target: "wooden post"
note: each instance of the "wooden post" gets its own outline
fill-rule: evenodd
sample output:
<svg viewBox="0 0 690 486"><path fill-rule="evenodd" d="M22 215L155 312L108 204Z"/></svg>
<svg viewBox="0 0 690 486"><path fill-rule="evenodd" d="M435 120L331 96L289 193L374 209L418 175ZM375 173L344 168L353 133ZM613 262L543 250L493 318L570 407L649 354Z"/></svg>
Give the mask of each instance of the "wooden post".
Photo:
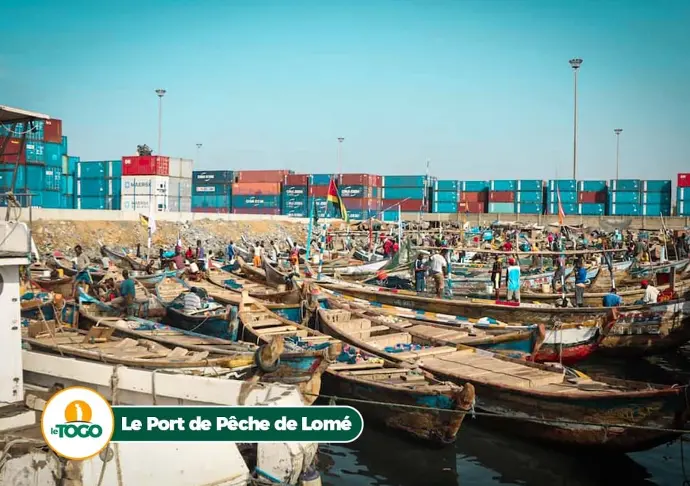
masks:
<svg viewBox="0 0 690 486"><path fill-rule="evenodd" d="M675 293L675 292L676 272L673 266L671 266L670 277L669 284L671 291Z"/></svg>

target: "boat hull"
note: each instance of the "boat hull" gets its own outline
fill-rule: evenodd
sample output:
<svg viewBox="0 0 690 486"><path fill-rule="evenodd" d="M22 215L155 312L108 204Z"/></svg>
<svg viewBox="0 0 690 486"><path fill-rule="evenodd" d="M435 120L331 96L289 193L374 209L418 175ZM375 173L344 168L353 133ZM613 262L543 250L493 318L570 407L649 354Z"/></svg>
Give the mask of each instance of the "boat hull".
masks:
<svg viewBox="0 0 690 486"><path fill-rule="evenodd" d="M209 336L216 337L233 341L237 340L237 328L232 326L226 319L214 316L190 316L172 307L166 306L166 312L165 323L177 328L188 331L192 331Z"/></svg>

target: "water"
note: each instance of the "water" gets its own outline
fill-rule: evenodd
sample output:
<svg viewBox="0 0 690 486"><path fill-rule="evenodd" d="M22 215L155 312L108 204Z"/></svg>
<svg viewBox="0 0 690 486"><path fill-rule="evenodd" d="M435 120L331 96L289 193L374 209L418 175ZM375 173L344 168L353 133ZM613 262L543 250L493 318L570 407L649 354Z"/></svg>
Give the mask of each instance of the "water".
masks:
<svg viewBox="0 0 690 486"><path fill-rule="evenodd" d="M682 465L680 440L645 452L612 455L562 452L551 448L478 427L468 418L464 423L455 445L444 448L434 448L378 428L368 427L355 443L340 445L322 445L319 460L323 484L330 486L419 486L494 485L564 486L617 485L683 485L684 475ZM634 360L615 360L607 358L595 358L577 367L587 373L605 373L623 378L662 383L690 383L690 349L681 349L677 354ZM685 463L690 478L690 440L684 443Z"/></svg>

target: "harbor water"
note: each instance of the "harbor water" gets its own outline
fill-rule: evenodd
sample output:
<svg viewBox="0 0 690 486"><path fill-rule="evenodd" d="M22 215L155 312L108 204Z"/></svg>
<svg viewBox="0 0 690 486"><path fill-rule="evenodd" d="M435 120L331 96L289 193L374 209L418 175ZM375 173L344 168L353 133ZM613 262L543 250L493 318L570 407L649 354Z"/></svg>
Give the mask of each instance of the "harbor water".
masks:
<svg viewBox="0 0 690 486"><path fill-rule="evenodd" d="M686 478L682 464L685 455L685 467L690 475L690 441L685 441L682 452L680 440L647 451L628 454L612 454L559 451L550 446L522 440L501 432L485 429L468 417L465 421L454 445L443 448L435 448L368 426L360 438L352 444L325 444L320 447L319 465L324 486L428 486L481 485L578 486L601 485L683 485ZM605 358L590 359L576 368L590 374L605 373L623 378L661 383L687 384L690 380L690 346L686 346L677 353L649 358L624 360Z"/></svg>

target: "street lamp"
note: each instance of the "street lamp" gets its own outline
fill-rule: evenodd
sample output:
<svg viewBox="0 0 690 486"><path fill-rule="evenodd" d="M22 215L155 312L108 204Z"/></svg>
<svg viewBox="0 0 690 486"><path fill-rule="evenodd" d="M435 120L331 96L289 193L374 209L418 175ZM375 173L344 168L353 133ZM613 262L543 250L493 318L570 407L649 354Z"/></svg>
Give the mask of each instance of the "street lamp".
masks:
<svg viewBox="0 0 690 486"><path fill-rule="evenodd" d="M159 98L158 129L158 144L157 151L159 156L161 155L162 125L162 99L164 95L165 95L167 91L159 88L155 90L155 92Z"/></svg>
<svg viewBox="0 0 690 486"><path fill-rule="evenodd" d="M581 58L574 58L569 61L574 73L574 110L573 155L573 179L577 180L577 152L578 130L578 93L577 89L578 71L583 61Z"/></svg>
<svg viewBox="0 0 690 486"><path fill-rule="evenodd" d="M618 181L619 177L619 162L620 134L622 133L623 129L619 128L614 129L614 131L616 135L616 178Z"/></svg>
<svg viewBox="0 0 690 486"><path fill-rule="evenodd" d="M338 165L339 175L342 175L342 161L341 157L342 143L344 141L344 137L338 137L337 139L339 143L338 146Z"/></svg>

